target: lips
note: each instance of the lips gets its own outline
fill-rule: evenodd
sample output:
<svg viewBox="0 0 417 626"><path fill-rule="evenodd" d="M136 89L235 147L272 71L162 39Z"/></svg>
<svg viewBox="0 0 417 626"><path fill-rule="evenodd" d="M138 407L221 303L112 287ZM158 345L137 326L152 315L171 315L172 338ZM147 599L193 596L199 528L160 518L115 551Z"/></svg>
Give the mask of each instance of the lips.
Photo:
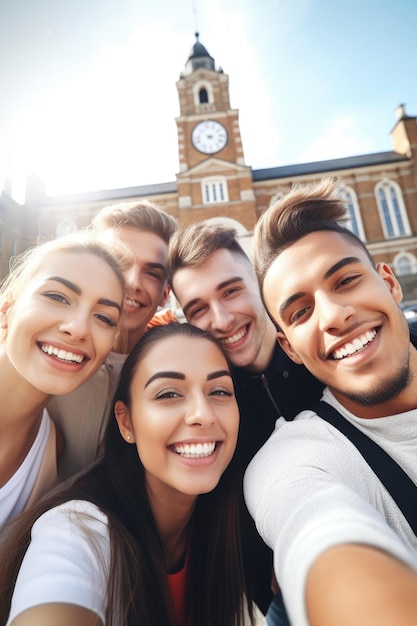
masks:
<svg viewBox="0 0 417 626"><path fill-rule="evenodd" d="M374 328L373 330L367 331L349 342L348 342L331 353L330 358L336 360L340 360L353 355L363 350L365 346L369 344L373 340L377 333L377 332Z"/></svg>
<svg viewBox="0 0 417 626"><path fill-rule="evenodd" d="M53 356L59 360L65 362L77 363L80 364L86 358L84 354L77 354L57 347L50 344L46 344L42 343L40 346L41 350L46 354Z"/></svg>

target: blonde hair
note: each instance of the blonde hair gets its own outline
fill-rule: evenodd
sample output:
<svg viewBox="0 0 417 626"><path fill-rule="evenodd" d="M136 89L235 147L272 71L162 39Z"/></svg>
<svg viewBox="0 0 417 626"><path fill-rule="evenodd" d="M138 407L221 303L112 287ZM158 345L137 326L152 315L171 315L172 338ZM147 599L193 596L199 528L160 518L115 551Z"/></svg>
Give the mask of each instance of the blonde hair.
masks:
<svg viewBox="0 0 417 626"><path fill-rule="evenodd" d="M19 255L11 258L9 265L10 269L9 273L4 279L0 287L0 312L5 303L16 301L28 283L36 274L45 262L56 255L68 252L90 253L105 261L115 274L124 292L125 287L124 272L129 266L131 262L131 255L126 245L118 242L105 242L91 232L84 230L64 237L40 243L28 249ZM0 341L3 341L7 332L5 328L0 328Z"/></svg>
<svg viewBox="0 0 417 626"><path fill-rule="evenodd" d="M176 230L178 226L176 219L152 203L146 200L138 202L125 202L107 206L101 209L93 219L90 226L92 230L102 231L111 229L116 230L122 227L130 227L151 232L159 236L168 244L172 235Z"/></svg>

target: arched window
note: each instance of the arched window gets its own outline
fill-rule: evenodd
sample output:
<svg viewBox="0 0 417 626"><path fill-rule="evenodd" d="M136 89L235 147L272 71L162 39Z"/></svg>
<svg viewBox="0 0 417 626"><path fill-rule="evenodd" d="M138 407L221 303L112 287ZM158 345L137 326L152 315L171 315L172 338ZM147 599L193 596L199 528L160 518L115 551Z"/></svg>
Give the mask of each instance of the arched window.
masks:
<svg viewBox="0 0 417 626"><path fill-rule="evenodd" d="M201 80L193 85L193 94L194 104L198 110L205 110L203 111L211 110L214 105L214 101L213 84L205 80Z"/></svg>
<svg viewBox="0 0 417 626"><path fill-rule="evenodd" d="M208 94L206 89L205 88L201 88L199 92L199 99L200 103L208 103Z"/></svg>
<svg viewBox="0 0 417 626"><path fill-rule="evenodd" d="M357 196L353 188L346 185L341 185L340 190L341 196L347 205L349 213L349 221L344 225L349 229L364 242L366 239L359 207Z"/></svg>
<svg viewBox="0 0 417 626"><path fill-rule="evenodd" d="M347 205L349 213L349 220L345 226L364 242L366 240L365 233L363 226L361 214L359 207L358 198L353 188L346 185L342 185L341 190L342 196Z"/></svg>
<svg viewBox="0 0 417 626"><path fill-rule="evenodd" d="M384 179L377 184L375 188L375 193L381 220L385 237L390 238L405 236L411 234L408 218L405 208L403 199L401 189L397 183L388 179Z"/></svg>
<svg viewBox="0 0 417 626"><path fill-rule="evenodd" d="M225 177L211 177L203 179L201 183L202 189L202 198L203 204L208 204L223 203L228 201L228 192L227 181Z"/></svg>
<svg viewBox="0 0 417 626"><path fill-rule="evenodd" d="M398 254L395 258L393 263L394 267L394 271L397 276L406 276L411 275L417 273L417 261L416 257L412 254L407 252L403 252Z"/></svg>

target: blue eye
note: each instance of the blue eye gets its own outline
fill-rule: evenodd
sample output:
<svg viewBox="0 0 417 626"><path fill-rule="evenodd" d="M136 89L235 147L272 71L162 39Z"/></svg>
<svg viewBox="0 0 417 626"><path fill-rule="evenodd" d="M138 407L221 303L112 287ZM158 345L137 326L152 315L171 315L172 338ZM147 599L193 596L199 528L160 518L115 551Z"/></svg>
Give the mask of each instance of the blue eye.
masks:
<svg viewBox="0 0 417 626"><path fill-rule="evenodd" d="M58 292L47 292L43 294L43 295L48 298L57 302L60 302L68 304L69 302L67 298L65 296Z"/></svg>

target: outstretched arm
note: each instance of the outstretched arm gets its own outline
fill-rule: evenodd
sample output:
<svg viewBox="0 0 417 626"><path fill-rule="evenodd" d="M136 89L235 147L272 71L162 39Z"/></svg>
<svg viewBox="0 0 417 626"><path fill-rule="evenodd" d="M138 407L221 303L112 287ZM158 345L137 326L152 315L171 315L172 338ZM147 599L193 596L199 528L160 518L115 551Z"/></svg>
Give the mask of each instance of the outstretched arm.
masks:
<svg viewBox="0 0 417 626"><path fill-rule="evenodd" d="M104 626L101 620L96 614L89 610L81 607L64 603L53 603L37 606L29 609L18 615L12 622L10 626L55 626L59 623L59 626Z"/></svg>
<svg viewBox="0 0 417 626"><path fill-rule="evenodd" d="M400 624L404 626L415 626L417 613L417 573L391 555L375 548L363 545L348 544L331 548L319 556L311 568L307 580L306 594L308 618L310 626L358 626L392 626Z"/></svg>

